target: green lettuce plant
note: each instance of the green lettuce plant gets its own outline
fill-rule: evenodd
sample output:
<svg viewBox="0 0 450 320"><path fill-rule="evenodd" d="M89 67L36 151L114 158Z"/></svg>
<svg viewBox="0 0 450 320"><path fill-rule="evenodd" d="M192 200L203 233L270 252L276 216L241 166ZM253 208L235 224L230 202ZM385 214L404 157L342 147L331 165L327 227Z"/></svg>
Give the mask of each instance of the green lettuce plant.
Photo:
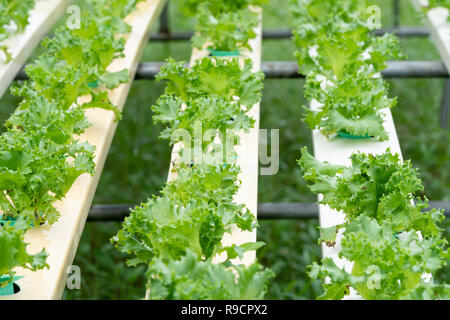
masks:
<svg viewBox="0 0 450 320"><path fill-rule="evenodd" d="M442 236L442 230L438 226L444 219L443 211L435 210L423 211L428 207L427 203L414 196L423 189L417 170L413 169L410 161L403 162L397 154L392 154L388 149L385 154L377 155L358 153L351 156L352 166L346 167L318 161L303 148L299 164L312 192L323 195L320 203L345 214L345 223L336 226L321 229L322 235L318 242L331 247L335 247L338 233L342 234L341 247L338 256L354 263L350 273L337 266L332 258L325 258L320 265L315 263L310 267L309 274L313 280L329 277L331 281L323 283L324 293L320 298L325 299L341 299L350 293L349 288L353 288L365 299L408 299L412 298L431 299L449 299L450 285L434 283L426 274L433 274L445 266L450 256L447 247L447 242Z"/></svg>

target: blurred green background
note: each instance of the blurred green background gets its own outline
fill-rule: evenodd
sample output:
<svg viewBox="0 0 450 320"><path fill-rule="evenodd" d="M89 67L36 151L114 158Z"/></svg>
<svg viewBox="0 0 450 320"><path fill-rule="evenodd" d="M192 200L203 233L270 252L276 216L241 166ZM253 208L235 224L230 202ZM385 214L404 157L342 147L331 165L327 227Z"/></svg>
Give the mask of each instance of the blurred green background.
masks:
<svg viewBox="0 0 450 320"><path fill-rule="evenodd" d="M157 139L162 127L153 123L150 107L163 92L163 85L149 80L134 81L124 110L123 119L118 126L94 200L94 204L118 204L143 202L161 189L167 177L171 149L165 141ZM389 79L391 96L398 96L398 105L392 110L404 157L411 160L420 169L425 187L425 194L429 199L450 201L450 150L449 146L450 130L444 131L439 127L439 110L443 93L444 81L440 79ZM311 147L311 132L302 121L302 107L306 102L302 94L303 80L295 79L266 79L261 108L261 128L280 129L280 172L274 176L261 176L259 180L259 202L312 202L316 199L307 189L296 163L302 146ZM317 219L301 221L286 220L270 221L261 221L257 237L267 245L258 252L259 261L273 270L277 275L270 287L267 299L314 299L321 291L319 282L312 283L305 273L307 265L321 257L318 243ZM65 290L64 299L141 299L145 291L144 267L130 268L125 266L125 257L113 248L109 240L120 229L120 223L87 223L73 264L80 266L82 274L81 290ZM149 41L141 61L162 61L171 56L178 60L189 60L191 49L190 42L170 42L162 43ZM402 48L410 60L441 60L432 42L426 38L401 39ZM264 9L264 29L288 29L287 0L272 0ZM292 61L295 49L290 39L278 40L265 40L263 44L263 61ZM178 10L176 1L170 1L170 26L172 31L192 31L195 21L185 18ZM400 21L402 25L421 25L420 19L410 5L410 1L400 0L401 10ZM17 105L17 99L6 94L0 101L0 120L2 124ZM383 28L393 24L392 0L373 1L382 7ZM437 276L438 280L448 282L450 275L448 267Z"/></svg>

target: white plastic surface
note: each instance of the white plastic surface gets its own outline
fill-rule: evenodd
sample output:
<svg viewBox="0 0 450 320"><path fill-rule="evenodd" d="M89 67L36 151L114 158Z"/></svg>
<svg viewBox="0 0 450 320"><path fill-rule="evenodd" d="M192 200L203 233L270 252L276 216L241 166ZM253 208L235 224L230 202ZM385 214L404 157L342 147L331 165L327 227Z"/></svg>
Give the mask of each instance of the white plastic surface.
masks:
<svg viewBox="0 0 450 320"><path fill-rule="evenodd" d="M431 9L427 12L427 16L424 20L424 24L426 25L435 44L448 71L450 72L450 26L449 17L450 13L448 8L438 7ZM420 9L424 5L421 1L417 0L412 0L413 5L416 9Z"/></svg>
<svg viewBox="0 0 450 320"><path fill-rule="evenodd" d="M72 1L68 0L36 0L36 5L34 9L30 11L29 23L23 33L15 34L1 43L8 47L8 50L12 56L12 60L8 63L0 60L0 98L1 98L21 68L27 60L41 40L53 26L59 18L64 12L67 6Z"/></svg>

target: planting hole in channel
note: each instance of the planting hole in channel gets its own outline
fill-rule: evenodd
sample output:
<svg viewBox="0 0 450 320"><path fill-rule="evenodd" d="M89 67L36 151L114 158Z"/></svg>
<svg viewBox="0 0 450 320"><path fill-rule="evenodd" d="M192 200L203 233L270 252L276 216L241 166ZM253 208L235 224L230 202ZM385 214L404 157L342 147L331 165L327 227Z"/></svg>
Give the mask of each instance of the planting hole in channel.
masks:
<svg viewBox="0 0 450 320"><path fill-rule="evenodd" d="M20 292L20 290L21 290L19 285L13 282L13 290L14 294L16 294Z"/></svg>
<svg viewBox="0 0 450 320"><path fill-rule="evenodd" d="M0 296L7 296L16 294L20 292L21 290L20 286L17 283L13 282L12 282L5 287L0 289Z"/></svg>

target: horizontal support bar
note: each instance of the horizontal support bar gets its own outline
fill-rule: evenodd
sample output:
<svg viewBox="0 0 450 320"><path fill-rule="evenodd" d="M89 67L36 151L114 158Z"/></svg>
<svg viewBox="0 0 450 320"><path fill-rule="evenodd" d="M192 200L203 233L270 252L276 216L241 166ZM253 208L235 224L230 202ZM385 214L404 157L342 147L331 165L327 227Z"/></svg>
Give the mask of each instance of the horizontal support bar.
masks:
<svg viewBox="0 0 450 320"><path fill-rule="evenodd" d="M373 31L374 35L380 36L385 34L389 32L394 34L399 37L426 37L430 34L427 29L423 27L397 27L399 28L378 29ZM150 37L152 41L186 41L190 39L195 34L192 32L177 32L169 33L163 32L159 32L151 35ZM292 30L267 30L263 32L263 39L286 39L292 37Z"/></svg>
<svg viewBox="0 0 450 320"><path fill-rule="evenodd" d="M258 219L314 219L318 218L318 205L315 203L260 203L258 206ZM129 215L130 209L135 207L132 205L117 205L92 205L88 218L88 221L93 222L120 221ZM436 201L430 201L430 208L443 209L447 218L450 216L450 202Z"/></svg>
<svg viewBox="0 0 450 320"><path fill-rule="evenodd" d="M164 62L144 62L139 65L135 78L136 79L148 79L153 80L158 73L160 72L161 68L164 64ZM187 67L188 69L189 65L187 62L185 65L186 69Z"/></svg>
<svg viewBox="0 0 450 320"><path fill-rule="evenodd" d="M387 33L392 33L396 35L398 37L428 37L429 35L429 31L424 27L416 27L412 26L414 27L398 27L394 28L378 29L373 31L373 35L374 34L378 36L381 36Z"/></svg>
<svg viewBox="0 0 450 320"><path fill-rule="evenodd" d="M380 73L386 78L448 78L449 74L443 62L439 61L389 61L387 63L388 67ZM297 62L285 61L267 61L262 63L262 69L267 79L268 78L303 78L304 76L299 73L299 68ZM146 79L153 80L160 70L164 62L143 62L139 64L135 79ZM25 80L27 77L22 68L15 80Z"/></svg>
<svg viewBox="0 0 450 320"><path fill-rule="evenodd" d="M388 78L449 78L449 73L446 68L442 61L390 61L386 69L381 72L381 76Z"/></svg>
<svg viewBox="0 0 450 320"><path fill-rule="evenodd" d="M387 68L381 72L382 76L386 78L448 78L449 74L443 62L439 61L387 61ZM267 78L303 78L304 76L299 73L299 68L297 62L273 61L275 62L263 62L262 68Z"/></svg>
<svg viewBox="0 0 450 320"><path fill-rule="evenodd" d="M443 62L439 61L390 61L387 63L388 67L385 70L381 72L382 76L388 78L448 78L449 74ZM304 77L299 74L299 68L297 62L281 61L275 61L271 62L267 61L262 63L262 69L267 78L299 78ZM162 62L145 62L140 64L139 68L136 75L136 79L153 79L160 69L163 64Z"/></svg>
<svg viewBox="0 0 450 320"><path fill-rule="evenodd" d="M258 206L258 217L261 219L318 219L318 205L315 203L260 203Z"/></svg>

